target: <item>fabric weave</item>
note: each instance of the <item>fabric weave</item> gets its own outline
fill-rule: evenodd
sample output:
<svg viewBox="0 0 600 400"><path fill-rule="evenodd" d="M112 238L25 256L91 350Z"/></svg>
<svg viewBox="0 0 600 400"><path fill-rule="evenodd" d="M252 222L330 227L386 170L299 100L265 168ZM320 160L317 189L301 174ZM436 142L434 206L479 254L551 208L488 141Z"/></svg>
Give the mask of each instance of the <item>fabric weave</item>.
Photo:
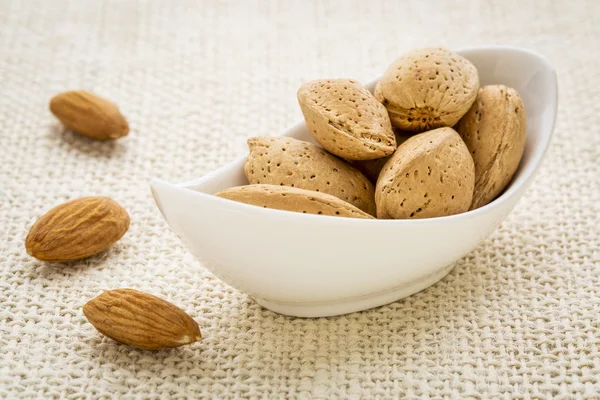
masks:
<svg viewBox="0 0 600 400"><path fill-rule="evenodd" d="M598 1L358 1L166 1L0 0L0 398L137 399L179 398L322 399L397 398L422 399L600 399L600 261L599 238L600 188L600 7ZM505 44L526 47L544 54L557 69L560 89L559 115L554 140L535 182L505 222L488 240L459 262L449 276L431 288L400 301L368 311L332 318L300 319L281 316L265 310L203 269L166 225L152 199L147 182L153 177L176 182L201 176L248 152L244 141L251 136L276 134L301 118L295 90L309 79L346 77L365 82L381 74L398 55L411 48L435 44L455 48L482 44ZM84 318L80 306L103 290L129 286L164 298L185 309L200 325L204 338L201 343L169 351L150 352L128 348L100 335ZM24 237L36 218L55 205L85 195L106 195L121 203L131 215L131 228L125 237L104 254L67 265L40 263L25 254ZM60 91L85 88L115 101L130 121L131 135L114 143L96 142L64 130L48 110L48 100Z"/></svg>

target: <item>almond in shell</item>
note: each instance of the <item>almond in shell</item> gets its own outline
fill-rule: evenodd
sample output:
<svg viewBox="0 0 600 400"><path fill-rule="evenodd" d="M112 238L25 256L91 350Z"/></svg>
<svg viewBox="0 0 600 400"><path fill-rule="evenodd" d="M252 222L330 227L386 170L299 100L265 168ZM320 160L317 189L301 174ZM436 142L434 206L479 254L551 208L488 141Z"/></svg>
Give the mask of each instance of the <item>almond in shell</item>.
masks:
<svg viewBox="0 0 600 400"><path fill-rule="evenodd" d="M439 128L412 137L400 145L381 171L376 187L377 218L397 219L438 217L466 212L472 202L474 182L474 165L468 150L457 132L450 128Z"/></svg>
<svg viewBox="0 0 600 400"><path fill-rule="evenodd" d="M524 151L526 140L526 115L524 105L517 91L502 85L489 85L480 89L476 102L458 124L457 129L471 153L475 164L475 188L471 209L476 209L490 202L504 190L511 180L517 169Z"/></svg>
<svg viewBox="0 0 600 400"><path fill-rule="evenodd" d="M248 140L250 152L245 164L245 174L250 184L269 184L294 187L329 194L337 197L372 215L375 215L374 189L373 185L364 175L344 161L328 153L317 145L287 137L256 137Z"/></svg>
<svg viewBox="0 0 600 400"><path fill-rule="evenodd" d="M216 196L231 200L261 207L282 210L311 214L355 218L361 218L372 219L373 217L350 204L334 196L319 192L285 186L262 184L255 184L230 188L216 194Z"/></svg>
<svg viewBox="0 0 600 400"><path fill-rule="evenodd" d="M443 48L425 48L414 50L403 55L390 65L376 86L374 96L384 104L388 111L393 126L399 129L414 132L421 132L440 127L453 127L469 109L475 100L479 86L479 79L477 70L473 64L463 57L453 52Z"/></svg>
<svg viewBox="0 0 600 400"><path fill-rule="evenodd" d="M297 96L309 130L318 143L331 153L347 160L369 160L384 157L392 154L396 147L396 143L389 117L385 108L367 89L354 80L346 79L330 79L313 81L303 84L298 91Z"/></svg>

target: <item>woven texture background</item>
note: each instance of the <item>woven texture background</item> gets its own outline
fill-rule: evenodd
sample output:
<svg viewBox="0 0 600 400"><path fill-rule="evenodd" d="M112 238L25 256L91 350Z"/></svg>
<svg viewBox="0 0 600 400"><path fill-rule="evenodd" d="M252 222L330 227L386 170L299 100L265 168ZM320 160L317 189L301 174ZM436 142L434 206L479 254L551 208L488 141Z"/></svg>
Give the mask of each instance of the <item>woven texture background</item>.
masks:
<svg viewBox="0 0 600 400"><path fill-rule="evenodd" d="M214 2L210 1L0 1L0 398L245 398L291 398L600 399L600 267L598 215L600 211L600 7L597 1L371 1ZM352 77L364 82L381 73L396 56L414 46L443 45L453 48L480 44L508 44L528 47L546 55L559 71L560 109L554 141L536 181L500 229L468 256L440 283L409 298L372 310L333 318L297 319L270 313L202 268L165 224L151 198L148 183L151 176L173 181L198 177L247 152L245 138L260 134L274 135L301 117L294 93L302 81L326 77ZM80 306L103 290L129 286L166 298L188 311L199 322L205 339L201 343L170 351L150 352L131 349L101 336L84 318ZM23 243L27 232L37 217L59 202L86 195L108 195L123 205L132 216L131 228L122 240L105 253L71 265L46 264L26 256ZM117 102L133 127L129 137L114 143L98 143L65 131L48 110L48 99L62 90L85 88Z"/></svg>

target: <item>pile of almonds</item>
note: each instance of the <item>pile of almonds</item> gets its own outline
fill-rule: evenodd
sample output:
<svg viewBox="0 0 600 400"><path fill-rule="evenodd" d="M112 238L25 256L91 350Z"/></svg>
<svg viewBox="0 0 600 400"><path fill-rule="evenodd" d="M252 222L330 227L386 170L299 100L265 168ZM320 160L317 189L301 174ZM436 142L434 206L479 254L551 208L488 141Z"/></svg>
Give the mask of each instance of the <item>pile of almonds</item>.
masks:
<svg viewBox="0 0 600 400"><path fill-rule="evenodd" d="M478 73L474 65L459 55L443 48L423 48L404 54L389 66L372 93L352 79L317 80L302 85L298 91L298 100L308 128L318 145L286 137L255 137L248 141L250 153L244 166L249 185L225 189L216 196L262 207L314 214L356 218L409 219L438 217L462 213L485 205L493 200L505 189L517 169L525 147L526 117L523 103L516 90L500 85L480 87Z"/></svg>
<svg viewBox="0 0 600 400"><path fill-rule="evenodd" d="M445 48L426 48L412 51L399 57L384 73L373 93L352 79L319 80L303 84L298 91L298 100L308 128L318 145L286 137L255 137L248 140L250 152L244 168L249 185L231 188L216 194L223 198L262 207L312 214L369 219L377 218L390 219L428 218L456 214L483 206L496 198L510 182L524 152L526 129L525 111L519 94L513 89L500 85L480 87L477 69L467 60ZM117 202L105 197L85 197L59 205L40 217L30 230L25 245L28 254L42 261L63 262L78 260L100 253L120 239L129 228L129 215ZM131 289L117 289L104 292L83 306L83 313L98 331L115 340L137 348L154 350L184 345L200 340L201 336L197 323L181 309L162 299ZM50 102L51 112L69 129L95 140L112 140L128 135L130 125L114 103L88 92L72 91L57 95Z"/></svg>

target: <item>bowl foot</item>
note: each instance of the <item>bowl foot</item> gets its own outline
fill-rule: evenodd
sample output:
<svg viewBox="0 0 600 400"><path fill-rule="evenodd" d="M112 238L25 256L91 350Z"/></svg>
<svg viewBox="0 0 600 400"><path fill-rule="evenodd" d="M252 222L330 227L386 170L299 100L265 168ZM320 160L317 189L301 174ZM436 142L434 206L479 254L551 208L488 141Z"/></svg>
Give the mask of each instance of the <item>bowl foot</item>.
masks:
<svg viewBox="0 0 600 400"><path fill-rule="evenodd" d="M255 301L262 306L272 311L286 315L300 317L320 317L340 315L368 309L376 307L393 302L423 290L439 281L444 277L454 268L455 264L452 264L424 277L409 283L388 290L347 299L319 302L304 302L300 303L271 301L263 298L254 297Z"/></svg>

